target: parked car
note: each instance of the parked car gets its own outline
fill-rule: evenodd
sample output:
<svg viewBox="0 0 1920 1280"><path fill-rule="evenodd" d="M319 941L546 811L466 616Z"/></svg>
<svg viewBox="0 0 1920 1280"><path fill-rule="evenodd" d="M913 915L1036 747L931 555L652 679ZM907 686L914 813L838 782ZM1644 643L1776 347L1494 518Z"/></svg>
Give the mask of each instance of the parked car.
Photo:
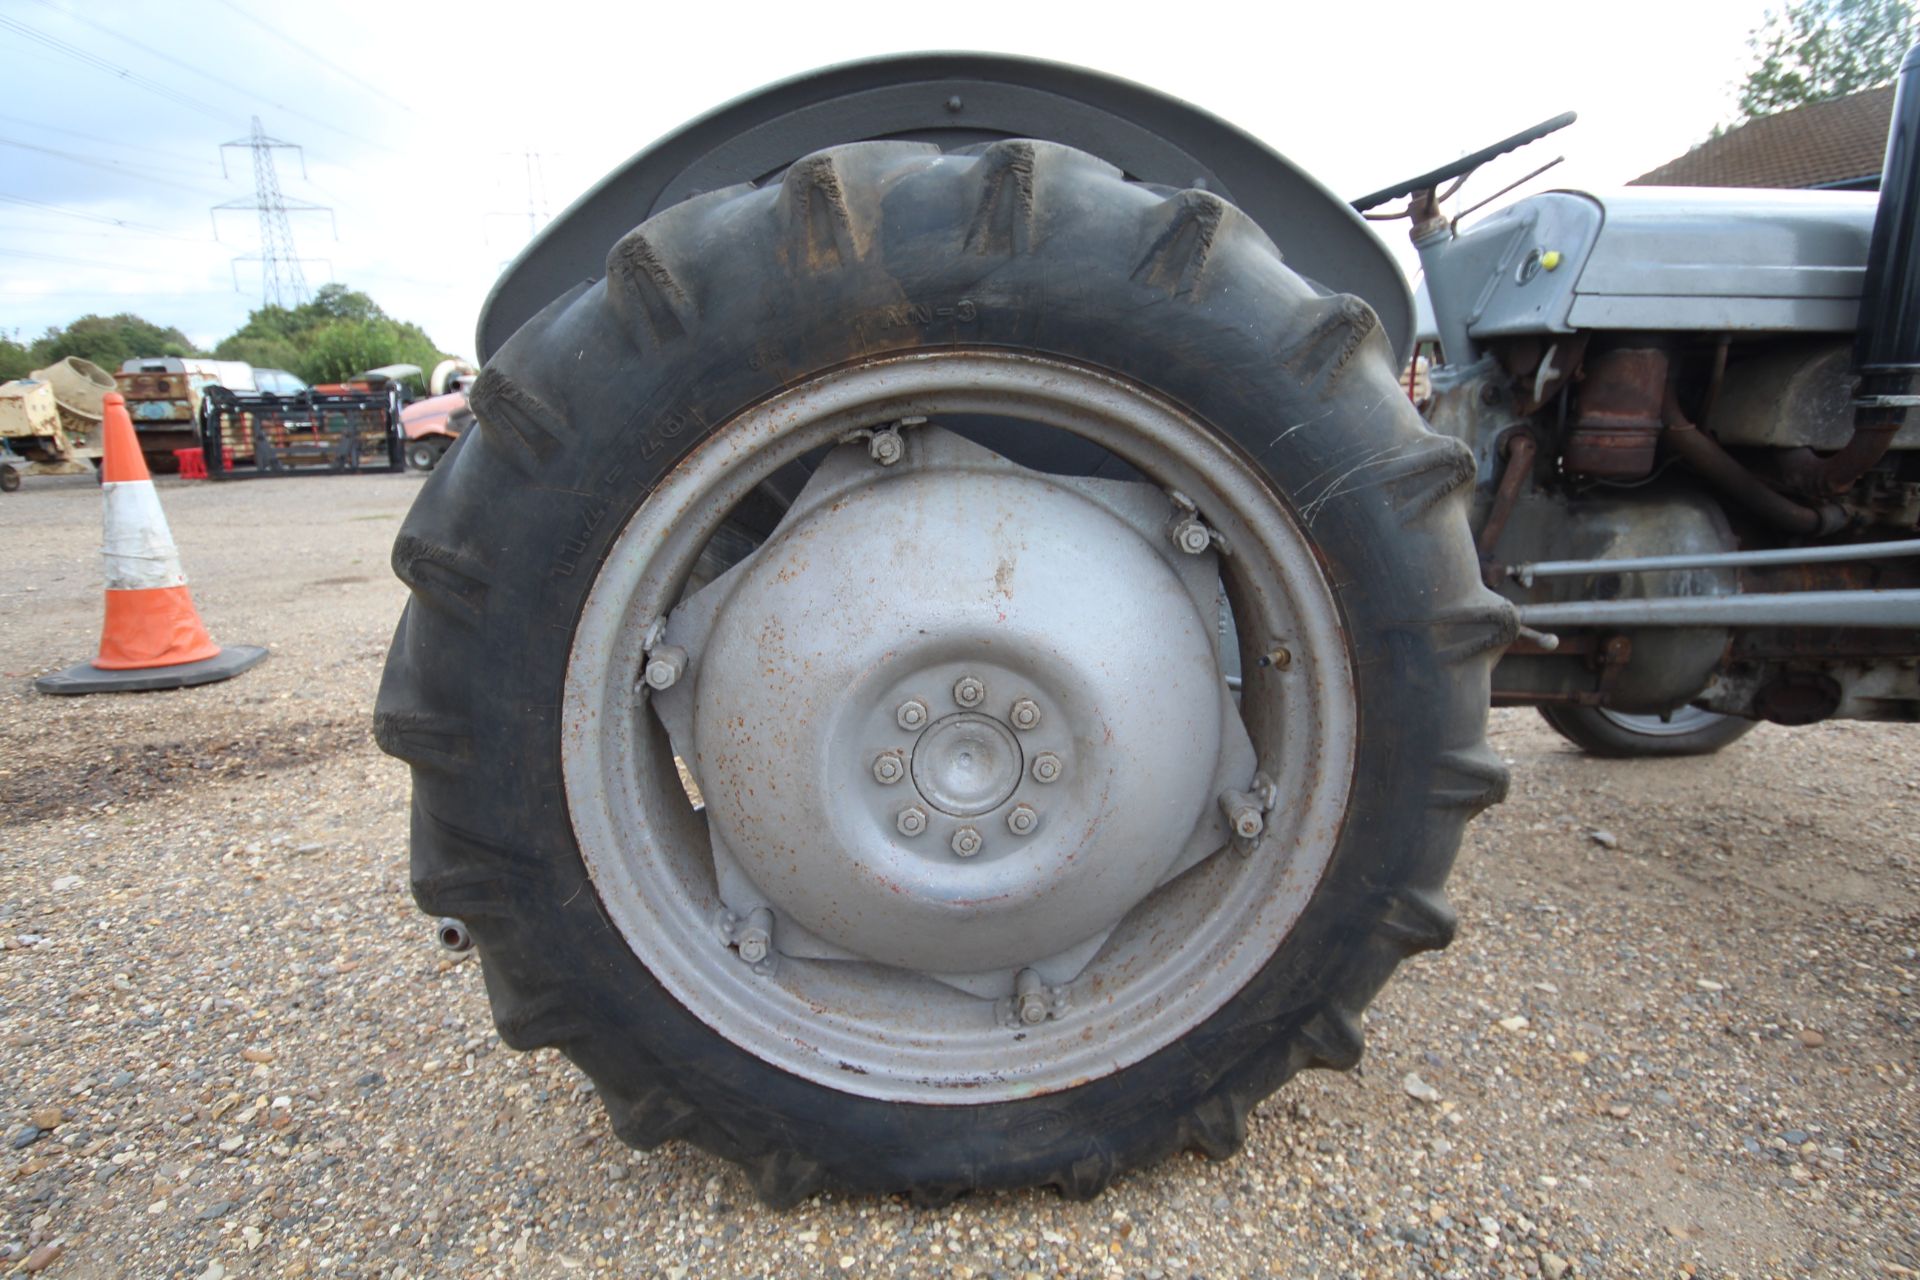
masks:
<svg viewBox="0 0 1920 1280"><path fill-rule="evenodd" d="M405 451L408 465L420 471L431 471L454 441L473 421L466 391L459 390L413 402L401 410L400 417L403 434L406 438Z"/></svg>

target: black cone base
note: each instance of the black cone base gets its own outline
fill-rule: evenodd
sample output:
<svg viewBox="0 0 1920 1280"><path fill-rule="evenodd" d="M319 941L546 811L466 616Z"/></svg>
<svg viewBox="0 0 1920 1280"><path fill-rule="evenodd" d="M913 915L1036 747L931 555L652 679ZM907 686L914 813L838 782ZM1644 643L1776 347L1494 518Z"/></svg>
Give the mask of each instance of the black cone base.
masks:
<svg viewBox="0 0 1920 1280"><path fill-rule="evenodd" d="M213 657L189 663L141 669L105 670L86 662L37 679L34 686L43 694L74 695L102 692L129 692L162 690L201 685L229 679L255 666L268 655L264 647L245 645L225 646Z"/></svg>

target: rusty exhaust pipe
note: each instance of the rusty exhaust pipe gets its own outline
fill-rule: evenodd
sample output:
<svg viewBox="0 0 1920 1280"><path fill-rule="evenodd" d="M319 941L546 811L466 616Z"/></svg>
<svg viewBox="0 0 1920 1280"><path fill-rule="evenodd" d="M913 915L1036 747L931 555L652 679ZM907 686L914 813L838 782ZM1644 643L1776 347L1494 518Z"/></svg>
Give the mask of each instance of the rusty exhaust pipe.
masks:
<svg viewBox="0 0 1920 1280"><path fill-rule="evenodd" d="M1722 446L1685 417L1670 386L1663 399L1661 418L1664 428L1661 438L1668 448L1717 489L1768 524L1785 532L1810 535L1834 531L1845 523L1844 513L1833 507L1815 509L1771 489L1743 464L1725 452Z"/></svg>

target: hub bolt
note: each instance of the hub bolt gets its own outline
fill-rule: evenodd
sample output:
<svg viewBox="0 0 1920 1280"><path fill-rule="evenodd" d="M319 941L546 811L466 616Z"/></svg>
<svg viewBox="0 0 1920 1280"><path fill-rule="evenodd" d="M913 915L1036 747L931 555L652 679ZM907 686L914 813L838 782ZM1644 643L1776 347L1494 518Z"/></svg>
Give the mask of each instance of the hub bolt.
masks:
<svg viewBox="0 0 1920 1280"><path fill-rule="evenodd" d="M1037 703L1030 698L1021 698L1013 703L1010 713L1010 721L1017 730L1032 730L1039 725L1041 718L1041 710Z"/></svg>
<svg viewBox="0 0 1920 1280"><path fill-rule="evenodd" d="M1227 815L1231 827L1235 835L1243 839L1251 840L1259 836L1264 828L1263 815L1257 806L1249 803L1243 803L1232 806Z"/></svg>
<svg viewBox="0 0 1920 1280"><path fill-rule="evenodd" d="M973 676L962 676L953 686L953 697L956 703L965 708L977 707L984 700L986 693L984 682Z"/></svg>
<svg viewBox="0 0 1920 1280"><path fill-rule="evenodd" d="M969 859L981 850L983 842L979 832L973 826L962 826L953 833L949 845L956 856Z"/></svg>
<svg viewBox="0 0 1920 1280"><path fill-rule="evenodd" d="M1032 969L1023 969L1016 976L1014 1004L1016 1017L1021 1024L1033 1027L1046 1020L1049 1012L1049 999L1040 975Z"/></svg>
<svg viewBox="0 0 1920 1280"><path fill-rule="evenodd" d="M1039 815L1030 805L1019 804L1009 813L1006 820L1011 833L1020 836L1030 835L1039 825Z"/></svg>
<svg viewBox="0 0 1920 1280"><path fill-rule="evenodd" d="M1175 522L1171 530L1171 535L1175 544L1181 551L1191 555L1199 555L1208 550L1212 540L1211 532L1197 516L1188 515Z"/></svg>
<svg viewBox="0 0 1920 1280"><path fill-rule="evenodd" d="M883 468L899 462L903 455L904 445L897 429L889 427L881 430L875 431L869 440L869 450L871 459Z"/></svg>
<svg viewBox="0 0 1920 1280"><path fill-rule="evenodd" d="M759 964L767 959L771 950L771 935L773 927L773 917L769 908L761 907L750 912L745 923L735 935L736 952L742 961L751 965Z"/></svg>
<svg viewBox="0 0 1920 1280"><path fill-rule="evenodd" d="M656 690L666 690L676 683L685 670L688 658L685 650L677 646L658 646L649 654L644 671L644 679L647 685Z"/></svg>
<svg viewBox="0 0 1920 1280"><path fill-rule="evenodd" d="M902 729L915 730L923 728L928 723L928 709L925 703L915 697L902 702L896 710L896 722Z"/></svg>
<svg viewBox="0 0 1920 1280"><path fill-rule="evenodd" d="M898 812L896 819L896 827L901 834L910 837L918 836L926 830L928 818L926 812L916 805L909 805Z"/></svg>
<svg viewBox="0 0 1920 1280"><path fill-rule="evenodd" d="M1031 767L1032 776L1038 783L1049 784L1058 780L1062 772L1062 764L1058 756L1050 752L1044 752L1035 757Z"/></svg>
<svg viewBox="0 0 1920 1280"><path fill-rule="evenodd" d="M878 756L873 763L872 772L875 780L884 785L890 785L901 781L905 774L905 766L898 753L890 751Z"/></svg>

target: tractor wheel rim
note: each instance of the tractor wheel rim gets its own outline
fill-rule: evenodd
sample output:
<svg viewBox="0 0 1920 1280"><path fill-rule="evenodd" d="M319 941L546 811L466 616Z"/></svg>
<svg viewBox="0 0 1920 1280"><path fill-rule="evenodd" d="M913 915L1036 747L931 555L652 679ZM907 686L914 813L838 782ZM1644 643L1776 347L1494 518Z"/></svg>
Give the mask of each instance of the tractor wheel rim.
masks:
<svg viewBox="0 0 1920 1280"><path fill-rule="evenodd" d="M1599 709L1601 717L1619 728L1636 735L1659 738L1687 736L1710 728L1725 719L1722 714L1694 706L1684 706L1668 714L1665 718L1656 714L1640 714L1620 712L1604 708Z"/></svg>
<svg viewBox="0 0 1920 1280"><path fill-rule="evenodd" d="M1343 825L1355 750L1356 716L1349 642L1311 541L1259 471L1196 418L1132 382L1063 361L1003 351L960 351L885 357L820 375L734 417L677 463L625 524L597 573L575 633L563 697L562 760L568 811L592 885L630 949L680 1002L717 1033L775 1067L848 1093L910 1103L969 1105L1040 1095L1097 1079L1171 1044L1222 1006L1264 967L1312 897ZM707 540L754 485L800 455L868 428L947 415L995 415L1072 432L1105 447L1163 488L1191 501L1232 553L1218 560L1244 663L1239 712L1216 681L1224 715L1239 715L1269 802L1258 837L1168 871L1165 847L1139 863L1113 833L1075 847L1119 865L1126 888L1100 904L1085 955L1051 957L1059 985L1030 967L982 976L985 958L1019 966L1050 944L1086 932L1088 919L978 917L986 941L970 946L964 893L948 892L956 876L1041 898L1044 885L1004 851L1049 838L1055 825L1099 825L1103 801L1064 799L1088 749L1075 710L1117 695L1120 684L1071 685L1076 673L1117 667L1131 636L1105 638L1123 651L1087 655L1102 639L1065 630L1066 656L1050 665L1039 638L1009 646L992 661L935 647L862 683L828 671L801 694L839 697L804 819L853 830L862 850L906 849L930 878L905 896L920 906L945 894L961 925L945 932L921 928L931 916L869 910L840 927L781 898L769 842L748 829L783 821L705 757L728 680L701 681L687 699L712 793L703 812L688 799L662 718L679 689L645 691L649 655ZM1116 532L1057 493L1039 493L1035 534ZM758 615L774 605L740 587L713 622L714 653L742 628L726 611ZM1131 785L1177 759L1146 744L1122 776ZM968 472L925 473L947 501L993 499L965 493ZM743 872L773 909L743 915ZM1171 641L1149 661L1192 665L1194 652ZM1181 695L1209 716L1204 685ZM1193 806L1191 778L1174 799ZM804 574L804 556L778 568Z"/></svg>

